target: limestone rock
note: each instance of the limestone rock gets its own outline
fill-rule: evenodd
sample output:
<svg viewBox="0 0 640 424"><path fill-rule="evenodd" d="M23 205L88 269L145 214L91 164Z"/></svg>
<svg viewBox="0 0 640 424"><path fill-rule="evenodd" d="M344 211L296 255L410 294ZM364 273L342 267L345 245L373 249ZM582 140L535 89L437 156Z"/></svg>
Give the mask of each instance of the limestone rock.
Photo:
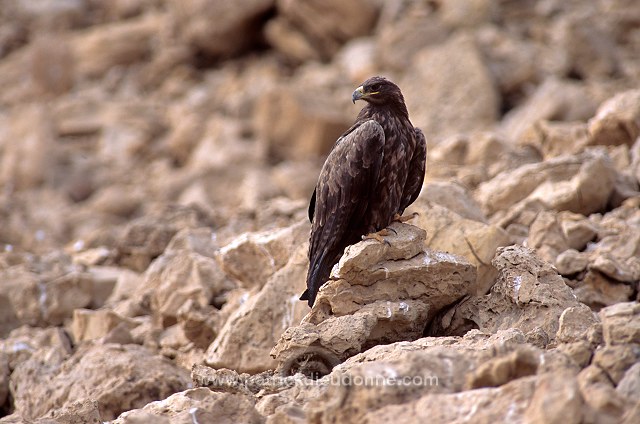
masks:
<svg viewBox="0 0 640 424"><path fill-rule="evenodd" d="M219 393L211 391L207 388L201 387L175 393L161 401L150 403L142 408L125 412L112 422L116 424L131 424L143 422L173 423L196 422L212 422L228 424L237 423L258 424L264 422L262 418L254 408L254 400L241 394Z"/></svg>
<svg viewBox="0 0 640 424"><path fill-rule="evenodd" d="M135 345L89 345L81 348L59 366L43 370L37 360L31 359L20 364L11 375L11 387L17 412L27 419L36 419L48 411L66 406L73 402L88 399L94 399L98 402L101 419L111 420L124 411L143 406L149 402L163 398L177 391L185 389L189 381L188 373L161 357L153 354L148 349ZM49 382L46 387L37 385L45 377ZM113 370L120 370L116 375Z"/></svg>
<svg viewBox="0 0 640 424"><path fill-rule="evenodd" d="M616 145L625 144L629 146L633 144L640 133L640 90L632 90L618 94L601 105L596 114L589 122L589 132L591 139L591 143L597 145Z"/></svg>
<svg viewBox="0 0 640 424"><path fill-rule="evenodd" d="M107 335L115 328L119 326L125 331L137 326L137 323L127 319L108 309L104 309L95 311L84 309L76 309L73 314L72 331L74 341L78 344L84 341L98 339Z"/></svg>
<svg viewBox="0 0 640 424"><path fill-rule="evenodd" d="M299 297L305 287L305 277L308 266L307 251L309 245L305 243L294 250L288 263L272 275L258 293L247 293L246 298L226 321L217 337L209 347L206 354L206 364L216 368L227 368L243 372L255 373L275 368L276 362L269 356L269 352L283 332L289 327L298 323L307 311L306 303L299 301Z"/></svg>
<svg viewBox="0 0 640 424"><path fill-rule="evenodd" d="M491 262L496 252L497 248L511 244L510 238L505 231L497 226L464 218L450 210L444 208L438 205L430 204L429 191L425 189L416 202L407 212L416 211L420 214L412 222L427 232L425 243L429 248L443 251L462 256L472 264L476 266L477 273L476 284L477 294L485 294L494 283L498 273Z"/></svg>
<svg viewBox="0 0 640 424"><path fill-rule="evenodd" d="M425 49L415 57L412 66L416 71L400 82L414 125L420 127L431 138L439 138L467 131L488 129L497 118L498 106L497 94L486 67L473 40L463 35L452 38L443 45ZM472 99L468 96L469 92L475 93ZM465 107L458 106L463 102Z"/></svg>
<svg viewBox="0 0 640 424"><path fill-rule="evenodd" d="M169 9L175 18L179 36L186 44L191 46L196 50L215 60L227 58L238 54L256 45L259 41L260 29L259 23L274 5L275 0L244 0L232 3L220 2L212 3L200 0L191 0L183 2L171 4ZM214 21L217 25L211 25Z"/></svg>
<svg viewBox="0 0 640 424"><path fill-rule="evenodd" d="M613 188L615 173L612 163L606 154L600 150L592 150L573 156L563 156L536 164L526 165L510 172L504 172L479 186L476 192L476 198L482 206L487 215L492 215L498 211L504 211L510 208L515 212L518 206L538 201L547 209L559 211L567 210L585 215L603 210L606 206Z"/></svg>
<svg viewBox="0 0 640 424"><path fill-rule="evenodd" d="M586 339L586 333L592 326L597 324L600 322L590 308L583 304L578 304L580 305L568 308L560 315L558 331L556 335L556 339L558 342L565 343L575 342Z"/></svg>
<svg viewBox="0 0 640 424"><path fill-rule="evenodd" d="M424 250L423 245L425 234L423 230L409 225L395 223L390 226L397 234L387 237L388 245L373 241L365 241L348 247L332 273L331 279L321 287L311 312L305 317L301 325L287 330L271 353L278 361L281 367L295 369L297 362L309 361L308 356L319 356L318 361L324 364L324 374L337 362L355 354L372 345L403 340L411 340L420 337L427 322L440 310L468 294L475 292L475 268L462 258L443 252Z"/></svg>
<svg viewBox="0 0 640 424"><path fill-rule="evenodd" d="M492 263L499 271L498 280L487 296L472 297L464 300L451 311L451 316L440 317L432 326L432 332L436 331L440 334L454 334L468 327L470 322L483 331L493 332L499 329L510 328L517 328L526 334L529 341L538 346L544 346L554 340L559 329L559 320L564 310L571 307L578 307L579 303L569 288L551 265L539 259L531 249L518 246L511 246L499 249Z"/></svg>
<svg viewBox="0 0 640 424"><path fill-rule="evenodd" d="M600 316L603 326L603 333L605 341L608 345L612 345L632 343L640 343L640 305L636 302L621 303L605 308L600 312Z"/></svg>
<svg viewBox="0 0 640 424"><path fill-rule="evenodd" d="M287 228L261 233L246 233L241 235L229 244L220 249L218 257L223 270L229 275L237 279L242 287L249 289L256 288L260 289L270 277L287 263L293 250L308 240L310 228L309 221L305 220Z"/></svg>

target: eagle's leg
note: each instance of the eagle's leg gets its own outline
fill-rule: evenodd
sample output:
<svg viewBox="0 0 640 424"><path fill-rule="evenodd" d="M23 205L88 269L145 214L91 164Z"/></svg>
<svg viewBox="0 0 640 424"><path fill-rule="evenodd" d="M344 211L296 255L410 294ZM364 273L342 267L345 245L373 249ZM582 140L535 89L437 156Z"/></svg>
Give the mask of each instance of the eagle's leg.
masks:
<svg viewBox="0 0 640 424"><path fill-rule="evenodd" d="M418 214L420 213L414 212L412 214L405 216L401 216L400 214L396 213L394 215L392 222L398 222L403 223L408 221L420 215Z"/></svg>
<svg viewBox="0 0 640 424"><path fill-rule="evenodd" d="M391 233L391 231L396 232L391 229L387 228L382 229L382 230L364 235L362 236L362 240L374 239L381 243L386 243L384 244L390 245L390 243L382 237L389 236Z"/></svg>

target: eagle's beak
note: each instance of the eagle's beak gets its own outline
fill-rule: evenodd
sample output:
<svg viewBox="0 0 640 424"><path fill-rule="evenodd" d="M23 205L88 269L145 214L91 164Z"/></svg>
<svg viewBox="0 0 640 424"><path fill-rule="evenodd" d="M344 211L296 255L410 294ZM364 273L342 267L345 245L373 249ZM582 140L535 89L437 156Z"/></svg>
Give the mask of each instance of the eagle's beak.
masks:
<svg viewBox="0 0 640 424"><path fill-rule="evenodd" d="M360 86L353 92L352 97L352 101L355 105L355 101L356 101L360 99L364 96L364 90L362 86Z"/></svg>

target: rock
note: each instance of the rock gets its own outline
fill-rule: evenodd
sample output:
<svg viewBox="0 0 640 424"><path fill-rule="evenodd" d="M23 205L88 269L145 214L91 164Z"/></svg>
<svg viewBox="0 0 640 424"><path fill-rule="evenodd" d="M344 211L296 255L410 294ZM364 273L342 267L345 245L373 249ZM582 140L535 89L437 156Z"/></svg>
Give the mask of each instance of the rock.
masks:
<svg viewBox="0 0 640 424"><path fill-rule="evenodd" d="M589 418L587 422L621 422L625 409L624 398L617 393L614 388L605 372L594 365L590 365L579 373L578 378L578 383L580 387L580 392L585 402L584 416Z"/></svg>
<svg viewBox="0 0 640 424"><path fill-rule="evenodd" d="M590 221L580 214L574 214L567 212L562 212L559 214L560 226L570 248L581 251L594 239L597 234L597 229Z"/></svg>
<svg viewBox="0 0 640 424"><path fill-rule="evenodd" d="M328 3L316 0L308 0L301 2L286 0L278 0L277 4L278 16L275 20L275 31L272 26L266 33L268 41L278 52L295 61L314 59L328 60L338 51L342 44L353 38L365 35L373 29L378 12L379 3L369 0L359 0L347 3L338 1L332 1Z"/></svg>
<svg viewBox="0 0 640 424"><path fill-rule="evenodd" d="M560 156L564 154L579 154L588 144L589 138L587 125L583 122L571 122L540 120L533 122L528 128L520 130L519 144L535 146L541 152L545 158L550 158Z"/></svg>
<svg viewBox="0 0 640 424"><path fill-rule="evenodd" d="M539 346L545 346L554 340L559 329L559 320L565 309L580 306L570 289L551 265L539 259L531 249L519 246L510 246L499 249L492 263L499 271L498 279L488 295L473 297L464 300L446 315L439 317L432 325L431 333L435 332L440 335L457 334L465 329L471 324L483 331L494 332L500 329L513 328L521 330L532 344Z"/></svg>
<svg viewBox="0 0 640 424"><path fill-rule="evenodd" d="M82 77L99 77L103 75L113 67L132 64L151 54L154 40L165 21L165 16L158 14L149 14L139 18L97 26L76 34L70 41L78 75Z"/></svg>
<svg viewBox="0 0 640 424"><path fill-rule="evenodd" d="M331 90L308 77L309 81L300 81L292 86L282 86L272 90L268 90L256 101L254 125L268 155L276 161L286 159L300 160L319 157L327 154L337 139L351 124L356 112L354 108L346 109L349 93L353 92L354 86L347 86L339 90ZM336 95L328 95L310 98L308 94L311 91L335 91Z"/></svg>
<svg viewBox="0 0 640 424"><path fill-rule="evenodd" d="M632 90L620 93L608 100L600 106L595 116L589 120L589 125L590 143L594 145L619 145L624 144L631 146L640 134L640 90Z"/></svg>
<svg viewBox="0 0 640 424"><path fill-rule="evenodd" d="M235 287L235 284L228 279L215 260L192 251L186 250L174 250L163 254L154 261L145 273L143 282L134 295L143 304L148 304L153 314L161 325L165 328L176 323L179 309L189 300L197 303L201 308L213 303L228 291Z"/></svg>
<svg viewBox="0 0 640 424"><path fill-rule="evenodd" d="M187 421L192 422L213 422L229 424L241 422L258 424L265 421L255 409L254 405L255 401L249 397L241 394L221 393L214 392L206 388L200 387L176 393L161 401L151 403L142 408L125 412L112 422L116 424L131 424L143 422L182 423Z"/></svg>
<svg viewBox="0 0 640 424"><path fill-rule="evenodd" d="M595 310L621 302L629 301L632 294L632 287L615 281L596 271L588 271L581 282L577 284L574 290L574 294L581 302L586 304Z"/></svg>
<svg viewBox="0 0 640 424"><path fill-rule="evenodd" d="M616 391L623 396L632 401L636 399L640 396L640 363L637 363L628 368L623 377L619 382L616 388Z"/></svg>
<svg viewBox="0 0 640 424"><path fill-rule="evenodd" d="M31 358L17 366L11 376L11 387L17 412L27 419L34 419L40 417L48 411L67 406L73 402L92 399L98 402L101 419L112 420L122 412L131 409L144 406L146 403L164 398L177 391L184 390L189 382L188 373L145 348L135 345L87 345L80 348L68 359L57 366L44 370L38 362L44 360ZM49 382L46 386L40 386L37 382L46 377Z"/></svg>
<svg viewBox="0 0 640 424"><path fill-rule="evenodd" d="M603 370L615 385L619 383L629 368L640 361L640 343L631 343L622 345L607 345L596 350L593 358L592 363Z"/></svg>
<svg viewBox="0 0 640 424"><path fill-rule="evenodd" d="M275 0L244 0L232 4L222 3L211 4L205 1L197 0L189 0L169 7L170 14L175 17L175 21L180 39L196 51L212 60L225 59L243 52L259 44L260 30L260 23L273 7ZM211 25L212 21L219 24Z"/></svg>
<svg viewBox="0 0 640 424"><path fill-rule="evenodd" d="M206 363L215 368L227 368L241 372L255 373L275 368L276 362L269 356L269 352L283 332L289 327L298 323L307 311L307 305L299 301L300 294L305 288L305 278L308 265L307 252L309 244L305 243L298 247L291 253L289 262L283 267L272 275L258 293L247 294L248 299L239 306L226 321L217 337L209 347L206 353ZM251 334L250 339L245 336Z"/></svg>
<svg viewBox="0 0 640 424"><path fill-rule="evenodd" d="M9 385L11 371L9 367L9 360L8 355L3 352L0 352L0 406L4 408L5 403L9 394L10 384Z"/></svg>
<svg viewBox="0 0 640 424"><path fill-rule="evenodd" d="M553 212L542 211L536 217L530 227L526 245L536 250L536 254L542 259L550 263L554 263L559 254L569 249L567 240L560 226L558 219L557 214Z"/></svg>
<svg viewBox="0 0 640 424"><path fill-rule="evenodd" d="M242 287L249 289L255 288L260 289L272 275L285 265L289 260L292 252L295 248L308 240L310 228L307 219L297 223L290 227L261 233L246 233L241 235L229 244L221 248L218 256L222 269L229 275L237 279Z"/></svg>
<svg viewBox="0 0 640 424"><path fill-rule="evenodd" d="M0 352L7 357L10 370L14 370L22 363L28 360L35 355L46 358L52 366L56 366L73 352L70 341L65 332L59 328L55 327L45 329L23 326L14 330L5 338L0 343Z"/></svg>
<svg viewBox="0 0 640 424"><path fill-rule="evenodd" d="M74 70L75 64L72 51L69 44L68 40L63 37L54 37L49 36L36 38L32 44L30 51L31 55L31 77L33 81L43 95L60 95L70 90L74 84L75 75Z"/></svg>
<svg viewBox="0 0 640 424"><path fill-rule="evenodd" d="M295 369L297 363L308 361L307 356L318 354L321 362L328 361L327 371L338 361L353 355L372 345L403 340L412 340L421 336L427 322L440 310L468 294L475 292L475 274L473 266L461 258L442 252L423 250L424 231L410 225L393 223L391 227L397 234L387 237L389 245L371 241L365 241L346 248L344 254L332 272L332 278L321 287L311 312L305 317L301 326L287 329L271 353L278 361L280 367Z"/></svg>
<svg viewBox="0 0 640 424"><path fill-rule="evenodd" d="M606 206L613 188L615 171L606 153L600 150L592 150L573 156L563 156L536 164L526 165L510 172L504 172L479 186L476 192L476 198L487 215L512 208L515 214L517 206L539 201L548 210L562 211L566 210L586 215L603 210Z"/></svg>
<svg viewBox="0 0 640 424"><path fill-rule="evenodd" d="M52 120L49 112L40 105L35 104L21 108L9 115L7 120L1 124L6 128L0 135L0 146L3 150L3 156L0 162L0 182L12 191L38 187L51 177L54 163L55 140ZM6 120L0 117L0 122ZM17 144L15 140L21 140Z"/></svg>
<svg viewBox="0 0 640 424"><path fill-rule="evenodd" d="M486 223L487 219L481 212L480 207L463 186L455 183L434 181L427 184L423 187L416 202L425 201L434 203L444 207L466 219Z"/></svg>
<svg viewBox="0 0 640 424"><path fill-rule="evenodd" d="M526 422L555 423L580 423L582 419L583 403L578 384L574 376L570 374L547 374L538 380L536 384L536 388L530 403L523 417Z"/></svg>
<svg viewBox="0 0 640 424"><path fill-rule="evenodd" d="M633 343L640 343L640 305L636 302L626 302L607 307L601 310L599 314L602 321L604 339L607 345L613 345Z"/></svg>
<svg viewBox="0 0 640 424"><path fill-rule="evenodd" d="M125 232L118 246L118 259L121 264L138 272L144 271L152 260L163 252L175 234L182 229L204 227L212 225L209 218L204 211L197 207L191 206L187 207L177 206L171 206L157 216L142 217L133 221L125 227Z"/></svg>
<svg viewBox="0 0 640 424"><path fill-rule="evenodd" d="M78 344L85 341L98 339L105 336L116 327L120 326L125 330L129 330L138 325L131 320L127 319L108 309L104 309L95 311L84 309L76 309L73 314L72 328L72 332L75 343Z"/></svg>
<svg viewBox="0 0 640 424"><path fill-rule="evenodd" d="M508 140L519 141L524 135L526 131L538 122L543 120L566 121L577 121L587 119L593 115L596 109L596 105L588 95L584 87L578 83L560 80L552 77L544 81L524 103L508 112L500 124L501 130Z"/></svg>
<svg viewBox="0 0 640 424"><path fill-rule="evenodd" d="M432 139L438 139L461 132L487 129L497 120L498 106L498 99L496 91L487 69L473 40L469 36L462 35L453 37L444 44L439 46L426 48L415 57L412 67L417 71L408 75L400 82L414 125L421 128ZM472 99L467 96L471 92L475 93ZM462 101L465 107L459 107Z"/></svg>
<svg viewBox="0 0 640 424"><path fill-rule="evenodd" d="M417 226L426 230L427 236L425 243L429 248L443 251L462 256L472 264L476 266L477 273L476 282L476 289L478 294L486 294L497 278L497 272L491 263L497 248L511 244L511 240L504 230L494 225L463 218L457 214L440 206L430 204L429 191L425 188L416 202L407 212L417 211L420 215L413 220Z"/></svg>
<svg viewBox="0 0 640 424"><path fill-rule="evenodd" d="M559 328L556 337L557 342L568 343L584 340L587 332L592 326L598 324L599 321L594 313L588 307L581 303L580 305L568 308L564 311L563 311L559 321Z"/></svg>

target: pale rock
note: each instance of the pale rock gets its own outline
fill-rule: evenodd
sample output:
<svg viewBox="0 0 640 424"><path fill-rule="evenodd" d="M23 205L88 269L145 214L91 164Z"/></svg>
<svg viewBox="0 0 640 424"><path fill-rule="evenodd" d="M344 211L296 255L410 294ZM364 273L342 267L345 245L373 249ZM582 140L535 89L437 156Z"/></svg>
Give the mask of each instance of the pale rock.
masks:
<svg viewBox="0 0 640 424"><path fill-rule="evenodd" d="M407 213L415 211L420 214L412 220L418 227L423 228L427 232L425 244L429 248L463 256L467 260L476 267L477 273L476 284L477 294L486 294L497 278L497 272L491 261L499 247L510 245L512 240L503 229L497 226L472 219L466 219L454 212L442 206L431 204L428 186L425 187L414 205L409 208ZM475 215L481 217L481 212L477 211ZM452 200L445 202L451 204ZM434 203L438 202L437 197Z"/></svg>
<svg viewBox="0 0 640 424"><path fill-rule="evenodd" d="M242 287L247 289L262 288L269 278L289 261L292 252L299 246L308 240L310 227L306 219L289 227L260 233L246 233L239 236L229 244L221 248L217 257L223 270L229 275L237 279Z"/></svg>
<svg viewBox="0 0 640 424"><path fill-rule="evenodd" d="M536 383L535 391L527 408L523 416L524 422L564 424L568 423L575 424L582 422L583 406L583 400L581 396L579 386L574 375L570 373L549 373L540 377Z"/></svg>
<svg viewBox="0 0 640 424"><path fill-rule="evenodd" d="M251 424L259 424L265 421L255 409L255 400L248 396L240 394L222 393L212 391L205 387L200 387L176 393L163 400L150 403L142 408L128 411L123 413L111 423L115 424L135 424L143 422L152 422L172 424L214 422L224 424L244 423Z"/></svg>
<svg viewBox="0 0 640 424"><path fill-rule="evenodd" d="M608 345L598 348L595 352L592 360L592 364L596 365L604 371L615 385L619 383L629 368L640 361L640 343L630 343L628 344Z"/></svg>
<svg viewBox="0 0 640 424"><path fill-rule="evenodd" d="M98 339L107 335L117 326L122 325L125 329L130 330L138 324L131 320L121 316L109 309L94 310L82 309L76 309L73 314L73 320L71 325L72 333L75 343L78 344L85 341Z"/></svg>
<svg viewBox="0 0 640 424"><path fill-rule="evenodd" d="M433 181L424 185L416 202L425 201L437 204L444 207L466 219L485 223L488 221L481 211L479 204L474 200L468 190L462 185L451 182Z"/></svg>
<svg viewBox="0 0 640 424"><path fill-rule="evenodd" d="M269 352L283 332L291 326L298 324L308 309L306 303L299 301L299 296L305 288L305 278L308 266L307 252L308 244L304 243L289 254L290 258L287 264L272 275L258 293L246 293L246 298L227 320L216 338L207 350L205 358L207 364L215 368L227 368L241 372L255 373L274 368L277 363L269 356Z"/></svg>
<svg viewBox="0 0 640 424"><path fill-rule="evenodd" d="M591 139L591 144L600 145L615 145L626 144L630 146L635 142L640 133L640 90L631 90L620 93L603 103L599 108L596 115L589 122L589 132Z"/></svg>
<svg viewBox="0 0 640 424"><path fill-rule="evenodd" d="M67 406L73 402L90 399L98 401L101 420L112 420L124 411L143 406L149 402L161 399L186 388L189 383L188 373L145 348L135 345L93 345L89 344L78 349L71 357L55 366L43 369L38 359L33 358L21 363L11 375L11 386L17 412L27 419L35 419L52 410ZM48 381L47 386L40 386L36 383L44 378Z"/></svg>
<svg viewBox="0 0 640 424"><path fill-rule="evenodd" d="M286 57L290 54L287 48L292 48L291 58L295 61L314 59L329 60L345 42L353 38L365 35L373 29L378 13L379 2L368 0L356 0L351 2L310 0L306 0L302 2L287 0L277 0L278 15L276 22L280 21L277 32L272 29L267 32L267 38L275 49Z"/></svg>
<svg viewBox="0 0 640 424"><path fill-rule="evenodd" d="M4 127L0 134L0 148L4 151L0 163L0 183L10 191L28 189L37 187L48 181L51 177L54 163L56 142L53 130L53 124L50 112L44 106L37 104L23 106L4 116L0 114L0 123Z"/></svg>
<svg viewBox="0 0 640 424"><path fill-rule="evenodd" d="M618 282L595 270L589 270L584 277L583 280L574 285L574 294L581 302L586 304L595 310L621 302L627 302L633 294L633 290L632 286Z"/></svg>
<svg viewBox="0 0 640 424"><path fill-rule="evenodd" d="M173 237L180 230L186 228L200 228L214 225L209 216L200 208L194 205L188 206L171 205L158 214L146 216L133 220L125 227L123 236L118 241L117 251L119 264L138 272L146 270L151 260L159 256L165 249Z"/></svg>
<svg viewBox="0 0 640 424"><path fill-rule="evenodd" d="M576 154L583 150L588 144L589 138L587 125L583 122L560 122L544 120L534 122L527 130L523 130L519 140L519 144L535 146L541 152L545 158L550 158L566 154Z"/></svg>
<svg viewBox="0 0 640 424"><path fill-rule="evenodd" d="M347 110L350 94L355 87L347 86L336 92L343 97L328 95L310 97L308 93L317 91L330 92L328 87L320 86L312 81L300 81L295 84L284 85L275 90L266 90L256 103L253 124L268 156L276 160L288 159L299 160L314 158L326 155L340 135L351 125L356 113L355 107Z"/></svg>
<svg viewBox="0 0 640 424"><path fill-rule="evenodd" d="M632 401L637 400L640 396L640 361L629 368L625 373L623 377L619 382L615 390L621 395Z"/></svg>
<svg viewBox="0 0 640 424"><path fill-rule="evenodd" d="M625 407L625 401L624 397L617 393L610 379L604 371L597 366L592 364L580 372L578 376L578 383L580 387L580 392L585 403L584 420L587 423L614 423L621 422Z"/></svg>
<svg viewBox="0 0 640 424"><path fill-rule="evenodd" d="M560 80L554 77L550 77L537 87L535 92L522 104L508 112L505 116L500 125L501 132L510 140L518 142L530 128L540 121L544 120L565 121L574 121L585 120L592 116L596 109L594 102L589 96L584 86L577 83Z"/></svg>
<svg viewBox="0 0 640 424"><path fill-rule="evenodd" d="M445 315L432 324L432 328L439 329L439 335L457 334L471 323L483 331L494 332L500 329L513 328L521 330L534 345L543 347L554 341L559 328L559 321L564 309L580 305L570 289L551 265L539 259L532 250L521 246L510 246L499 249L492 263L499 270L499 276L488 295L473 297L464 300L451 311L450 316Z"/></svg>
<svg viewBox="0 0 640 424"><path fill-rule="evenodd" d="M71 48L76 64L76 68L78 75L85 78L100 77L116 66L125 66L137 62L151 54L154 41L157 37L161 27L166 20L166 16L159 14L149 14L144 16L120 22L115 22L93 27L76 33L70 39Z"/></svg>
<svg viewBox="0 0 640 424"><path fill-rule="evenodd" d="M568 276L576 274L586 270L590 261L590 255L587 253L579 252L574 249L568 249L557 256L555 263L556 268L561 275Z"/></svg>
<svg viewBox="0 0 640 424"><path fill-rule="evenodd" d="M143 278L139 273L126 269L122 269L118 276L112 291L105 303L108 305L113 305L118 302L124 300L131 298L132 294L136 292L138 286L142 284Z"/></svg>
<svg viewBox="0 0 640 424"><path fill-rule="evenodd" d="M185 337L198 348L206 349L215 338L217 331L220 326L219 321L219 311L208 305L202 306L190 298L177 310L177 321Z"/></svg>
<svg viewBox="0 0 640 424"><path fill-rule="evenodd" d="M340 51L335 59L337 63L344 71L349 79L355 83L363 81L373 75L377 75L381 73L376 62L376 44L375 39L363 37L347 42Z"/></svg>
<svg viewBox="0 0 640 424"><path fill-rule="evenodd" d="M535 386L535 377L525 377L496 388L484 388L456 393L434 394L428 393L417 400L393 405L388 405L374 411L368 412L365 416L370 423L400 422L429 422L435 424L445 424L458 421L461 417L465 417L471 422L484 423L507 422L513 420L518 421L523 419L526 407L534 392Z"/></svg>
<svg viewBox="0 0 640 424"><path fill-rule="evenodd" d="M574 156L562 156L540 163L522 166L512 171L503 172L491 180L480 185L475 194L485 213L490 216L499 211L512 210L505 215L510 217L518 212L523 205L538 202L549 210L562 211L566 210L585 215L604 210L611 194L616 172L606 153L601 150L590 150Z"/></svg>
<svg viewBox="0 0 640 424"><path fill-rule="evenodd" d="M229 58L256 46L259 40L260 32L260 22L263 18L275 4L275 0L244 0L232 3L222 2L211 2L200 0L190 0L181 2L169 4L169 12L174 19L179 38L197 52L216 60ZM216 25L211 24L216 21Z"/></svg>
<svg viewBox="0 0 640 424"><path fill-rule="evenodd" d="M164 328L176 323L178 311L184 303L191 299L201 307L211 304L216 298L235 287L234 283L228 279L215 260L191 251L170 251L155 259L145 273L143 283L137 290L134 297L144 303L148 302L153 315Z"/></svg>
<svg viewBox="0 0 640 424"><path fill-rule="evenodd" d="M580 305L571 307L564 310L560 316L558 332L556 334L556 340L561 343L570 343L585 340L587 331L590 327L599 323L599 320L593 311L587 306L581 303Z"/></svg>
<svg viewBox="0 0 640 424"><path fill-rule="evenodd" d="M459 35L453 37L442 45L426 48L417 54L411 66L417 71L407 75L399 82L404 94L408 110L411 114L412 123L423 130L430 139L438 139L462 132L487 129L498 119L498 96L488 71L472 38L466 35ZM475 93L470 98L469 93Z"/></svg>
<svg viewBox="0 0 640 424"><path fill-rule="evenodd" d="M144 200L144 194L139 187L119 187L111 185L100 188L88 201L91 209L96 212L121 217L130 217L141 208Z"/></svg>
<svg viewBox="0 0 640 424"><path fill-rule="evenodd" d="M568 212L561 212L558 216L560 226L570 248L580 251L584 249L597 235L597 229L587 218L582 215Z"/></svg>
<svg viewBox="0 0 640 424"><path fill-rule="evenodd" d="M424 250L423 243L425 235L424 230L404 224L393 223L390 227L397 233L386 238L388 244L370 240L347 247L344 254L332 272L331 279L321 287L311 312L304 318L300 326L288 328L270 354L278 360L279 368L297 369L298 365L307 376L315 373L326 374L338 362L363 350L368 346L402 340L413 340L421 336L425 326L434 314L468 294L475 293L475 268L461 257L442 252ZM316 363L320 363L322 370L317 370Z"/></svg>
<svg viewBox="0 0 640 424"><path fill-rule="evenodd" d="M61 328L53 327L44 329L27 326L23 326L13 330L11 333L0 341L0 352L7 357L8 361L9 369L13 370L36 354L40 358L46 358L52 366L56 366L62 361L72 354L73 350L68 336Z"/></svg>
<svg viewBox="0 0 640 424"><path fill-rule="evenodd" d="M633 343L640 343L640 304L637 302L626 302L607 307L601 310L599 314L602 321L604 339L607 345L613 345Z"/></svg>
<svg viewBox="0 0 640 424"><path fill-rule="evenodd" d="M30 71L33 82L38 88L43 95L59 95L69 91L74 86L75 72L75 64L73 54L68 39L64 37L47 35L36 38L32 43L30 51L31 55L31 62Z"/></svg>
<svg viewBox="0 0 640 424"><path fill-rule="evenodd" d="M441 3L440 17L445 24L453 28L474 28L491 21L496 15L498 7L493 2L486 0L474 0L470 1L462 0L454 0L452 1L445 1Z"/></svg>
<svg viewBox="0 0 640 424"><path fill-rule="evenodd" d="M561 229L557 214L553 212L541 211L536 217L530 227L528 237L525 245L536 250L536 254L542 259L550 263L554 263L559 254L567 250L569 247L567 240Z"/></svg>

